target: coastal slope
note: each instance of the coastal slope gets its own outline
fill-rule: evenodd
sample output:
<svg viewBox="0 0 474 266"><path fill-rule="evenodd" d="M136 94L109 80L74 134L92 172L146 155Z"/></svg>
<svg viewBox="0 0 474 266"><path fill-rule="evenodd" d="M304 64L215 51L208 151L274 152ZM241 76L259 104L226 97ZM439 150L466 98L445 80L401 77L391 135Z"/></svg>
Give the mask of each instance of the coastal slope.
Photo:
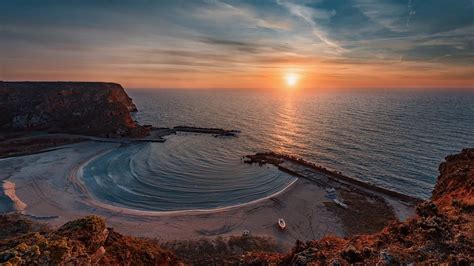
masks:
<svg viewBox="0 0 474 266"><path fill-rule="evenodd" d="M39 130L48 132L81 134L86 135L106 137L143 136L147 134L146 129L140 126L133 120L131 113L137 110L132 100L125 92L122 86L115 83L93 82L6 82L0 81L0 132L15 132Z"/></svg>

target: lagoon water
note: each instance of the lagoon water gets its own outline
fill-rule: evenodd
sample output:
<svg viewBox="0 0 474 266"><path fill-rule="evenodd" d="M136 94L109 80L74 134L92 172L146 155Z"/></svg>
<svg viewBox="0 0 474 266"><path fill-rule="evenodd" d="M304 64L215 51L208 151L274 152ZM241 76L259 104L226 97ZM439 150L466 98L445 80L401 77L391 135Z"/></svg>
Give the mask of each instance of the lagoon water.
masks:
<svg viewBox="0 0 474 266"><path fill-rule="evenodd" d="M175 211L213 209L238 205L255 201L282 191L297 179L279 171L276 167L263 167L253 166L243 163L240 156L225 148L232 139L216 138L209 135L179 135L167 137L167 141L163 143L133 144L115 149L93 160L83 168L82 179L96 198L110 205L147 211Z"/></svg>
<svg viewBox="0 0 474 266"><path fill-rule="evenodd" d="M137 145L116 150L93 161L85 167L84 177L88 182L92 192L111 204L146 210L173 210L213 208L245 203L276 193L292 182L293 178L272 168L245 165L240 158L244 155L265 151L273 151L295 155L370 183L407 194L423 198L429 197L436 180L438 166L445 156L460 151L463 147L474 147L474 92L373 90L369 91L294 92L243 90L147 90L128 89L127 93L132 97L139 110L135 117L140 123L166 127L181 125L235 129L242 131L238 138L215 138L209 135L188 135L170 136L168 142Z"/></svg>

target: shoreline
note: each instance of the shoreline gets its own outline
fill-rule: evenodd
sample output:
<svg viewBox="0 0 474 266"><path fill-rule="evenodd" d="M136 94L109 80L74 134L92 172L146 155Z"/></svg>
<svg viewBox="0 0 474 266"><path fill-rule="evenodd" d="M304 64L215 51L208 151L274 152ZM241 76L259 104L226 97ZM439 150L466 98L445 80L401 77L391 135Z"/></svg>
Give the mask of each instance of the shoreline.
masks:
<svg viewBox="0 0 474 266"><path fill-rule="evenodd" d="M114 138L98 137L94 136L66 133L54 133L38 131L0 132L0 159L34 154L48 151L64 145L86 141L127 144L140 142L157 143L165 142L167 140L164 137L182 132L201 134L210 134L216 137L238 137L240 131L236 130L229 130L218 128L208 128L188 126L162 127L164 128L153 127L148 125L144 128L149 128L149 135L142 137L136 137L132 138L128 137Z"/></svg>
<svg viewBox="0 0 474 266"><path fill-rule="evenodd" d="M308 202L313 187L308 190L309 181L303 180L297 180L276 195L239 206L233 206L220 210L207 210L203 212L162 213L153 215L138 213L128 213L121 210L112 210L98 206L96 201L92 205L90 199L77 187L77 183L73 182L68 174L77 169L91 158L116 147L118 143L106 143L82 142L76 144L68 145L63 149L47 153L12 158L2 160L0 165L3 169L7 163L21 169L20 174L12 168L8 173L8 180L17 185L17 196L28 205L24 212L25 216L31 219L43 222L55 227L59 226L68 221L92 214L104 217L110 226L123 233L143 237L158 237L165 240L170 240L198 239L204 237L229 236L242 234L243 230L248 230L257 235L268 236L274 238L284 246L290 247L296 239L306 239L306 232L295 232L291 229L284 233L280 232L275 224L279 216L290 217L294 216L299 217L292 225L297 225L304 221L306 212L300 213L296 211L296 206L303 205L310 203L315 207L317 202ZM322 206L318 206L325 221L329 219L332 222L315 221L314 225L324 229L316 230L321 233L326 232L337 235L344 236L344 231L338 224L338 218L326 212ZM46 173L52 168L56 170L45 179ZM328 223L332 225L333 229L326 229ZM321 199L325 195L320 194Z"/></svg>
<svg viewBox="0 0 474 266"><path fill-rule="evenodd" d="M322 237L328 234L342 236L374 231L378 230L393 219L403 220L415 211L413 206L405 206L393 199L380 198L364 191L348 189L347 184L337 187L336 197L350 206L346 209L327 198L327 188L333 186L333 183L316 182L303 176L297 179L278 192L263 198L242 204L203 210L145 211L113 206L102 202L92 197L81 181L80 174L83 166L96 157L118 147L123 144L130 144L127 139L106 141L91 139L72 144L62 145L56 148L17 157L10 157L0 160L0 168L6 168L5 160L11 160L5 179L17 185L16 195L28 205L23 213L32 219L44 222L53 226L58 226L68 221L92 214L104 217L111 226L124 233L144 237L158 237L165 240L173 240L198 239L202 237L208 237L240 235L244 230L248 230L260 236L267 236L276 240L283 246L289 247L297 240L309 240ZM276 221L280 216L286 219L289 226L283 233L276 226ZM154 129L155 135L165 136L171 134L173 129ZM364 217L359 214L371 208L379 211L371 217ZM281 171L298 173L286 165L275 165ZM356 230L351 230L355 223L364 225ZM319 173L329 180L328 173Z"/></svg>
<svg viewBox="0 0 474 266"><path fill-rule="evenodd" d="M79 166L77 170L75 169L69 174L69 179L78 183L83 187L83 192L88 194L89 197L95 200L90 202L92 205L113 211L124 213L124 214L150 216L168 216L194 214L211 214L228 211L237 208L244 207L248 205L256 204L260 202L277 196L291 189L291 187L299 180L296 179L287 185L282 189L270 195L251 201L228 206L220 206L215 208L199 209L190 209L167 211L151 211L128 208L124 207L114 206L103 202L96 198L90 193L87 190L82 180L83 169L88 163L101 156L109 152L114 149L106 151L91 158L86 162Z"/></svg>

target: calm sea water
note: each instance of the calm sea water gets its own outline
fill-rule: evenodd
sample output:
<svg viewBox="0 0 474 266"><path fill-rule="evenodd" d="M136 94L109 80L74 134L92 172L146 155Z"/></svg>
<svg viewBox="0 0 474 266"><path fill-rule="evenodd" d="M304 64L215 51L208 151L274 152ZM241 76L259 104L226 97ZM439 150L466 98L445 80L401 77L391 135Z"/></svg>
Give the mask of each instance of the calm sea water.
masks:
<svg viewBox="0 0 474 266"><path fill-rule="evenodd" d="M225 142L221 145L210 145L204 148L209 151L224 149L240 155L271 150L296 155L337 170L365 181L408 194L425 198L429 197L438 173L438 166L445 156L457 152L466 147L474 147L474 91L459 92L445 91L377 91L301 92L297 93L285 92L230 90L127 90L139 108L137 119L143 123L159 126L193 125L207 127L218 127L242 130L241 136L237 140Z"/></svg>
<svg viewBox="0 0 474 266"><path fill-rule="evenodd" d="M170 136L167 142L128 146L111 152L88 164L84 170L84 179L90 190L102 200L111 204L130 208L159 211L215 208L250 202L277 193L295 179L273 168L243 164L241 156L264 151L273 151L295 155L373 184L403 193L423 198L429 197L436 180L438 166L445 156L457 152L466 147L474 147L474 92L417 91L295 92L250 91L240 90L126 90L138 106L137 120L142 123L165 127L188 125L242 130L238 138L216 138L209 135L186 135Z"/></svg>

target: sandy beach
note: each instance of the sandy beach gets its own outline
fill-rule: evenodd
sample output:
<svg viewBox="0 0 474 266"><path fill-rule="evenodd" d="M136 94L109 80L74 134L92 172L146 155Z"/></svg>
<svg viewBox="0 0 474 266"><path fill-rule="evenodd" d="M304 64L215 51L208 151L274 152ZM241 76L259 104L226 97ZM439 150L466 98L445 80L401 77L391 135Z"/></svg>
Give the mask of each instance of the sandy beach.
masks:
<svg viewBox="0 0 474 266"><path fill-rule="evenodd" d="M325 235L345 236L351 233L340 212L344 210L327 198L325 188L301 177L278 195L240 206L208 211L167 212L147 212L121 208L102 203L94 199L83 185L80 179L81 168L86 162L103 153L120 146L120 143L111 143L87 141L63 146L58 149L30 155L0 159L4 192L1 197L1 205L9 211L19 211L25 215L53 226L59 226L68 221L92 214L104 217L110 226L123 233L138 236L157 238L164 241L235 235L241 235L244 230L248 230L254 235L273 237L281 246L289 247L297 240L319 239ZM411 207L395 203L391 206L395 211L398 219L403 219L412 212ZM288 227L284 232L275 225L280 216L286 220Z"/></svg>

